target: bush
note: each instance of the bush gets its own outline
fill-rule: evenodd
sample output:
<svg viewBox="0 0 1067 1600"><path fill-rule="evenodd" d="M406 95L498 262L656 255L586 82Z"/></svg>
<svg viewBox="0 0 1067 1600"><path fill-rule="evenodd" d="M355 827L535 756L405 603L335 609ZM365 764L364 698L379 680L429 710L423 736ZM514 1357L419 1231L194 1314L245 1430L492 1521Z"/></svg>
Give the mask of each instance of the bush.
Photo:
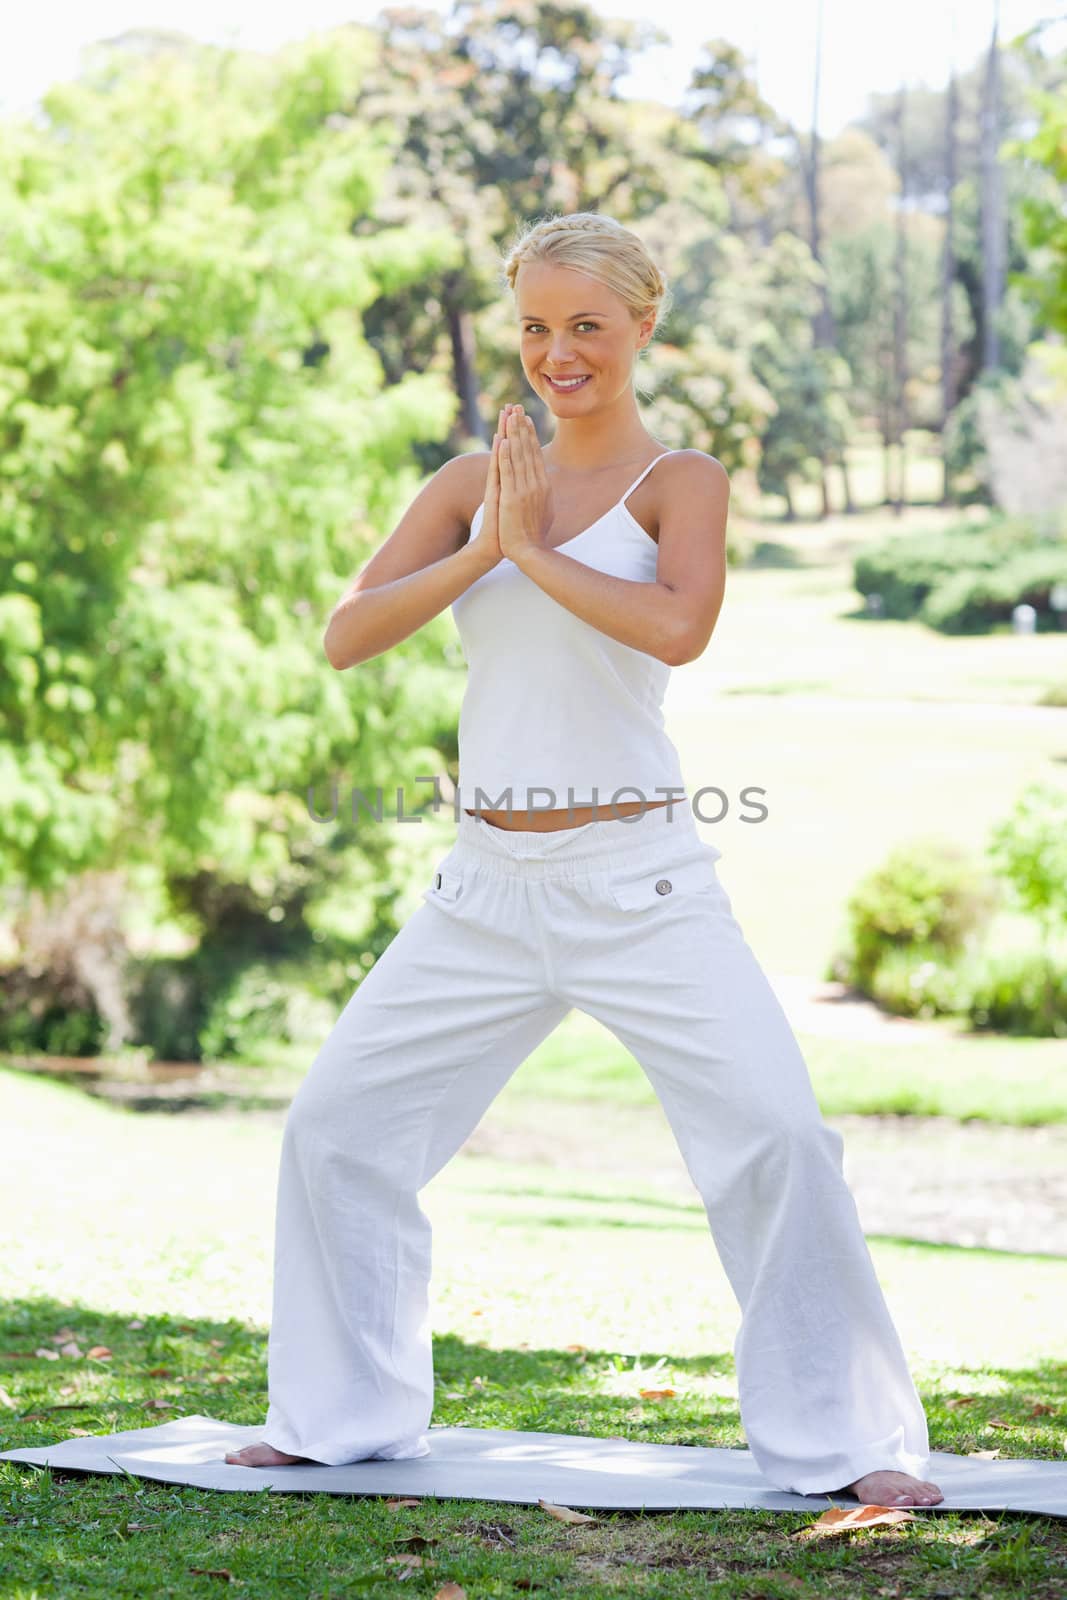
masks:
<svg viewBox="0 0 1067 1600"><path fill-rule="evenodd" d="M200 1031L199 1042L204 1059L252 1057L263 1044L293 1044L323 1036L335 1018L332 1006L311 994L296 970L281 968L275 963L254 963L240 973L230 988L216 999Z"/></svg>
<svg viewBox="0 0 1067 1600"><path fill-rule="evenodd" d="M875 592L881 595L884 616L902 621L914 617L933 588L964 570L995 570L1004 559L1006 534L1001 523L989 523L979 527L963 524L938 532L929 532L881 541L860 552L853 563L853 584L864 597Z"/></svg>
<svg viewBox="0 0 1067 1600"><path fill-rule="evenodd" d="M3 972L2 999L0 1003L0 1050L19 1055L46 1054L88 1058L101 1053L109 1026L86 989L66 978L58 983L54 975L32 973L21 967L13 967Z"/></svg>
<svg viewBox="0 0 1067 1600"><path fill-rule="evenodd" d="M995 1030L1014 1035L1067 1038L1067 960L1048 955L1038 949L1007 952L982 951L969 957L960 973L960 980L969 995L963 1010L974 1030Z"/></svg>
<svg viewBox="0 0 1067 1600"><path fill-rule="evenodd" d="M938 946L917 943L885 950L871 981L870 996L888 1011L898 1015L922 1018L958 1015L966 1010L969 998L966 983L960 969Z"/></svg>
<svg viewBox="0 0 1067 1600"><path fill-rule="evenodd" d="M883 865L862 881L847 904L850 945L835 963L835 976L867 992L882 962L891 952L917 946L942 961L959 953L970 935L987 921L998 900L989 876L967 855L946 840L927 839L896 847Z"/></svg>
<svg viewBox="0 0 1067 1600"><path fill-rule="evenodd" d="M954 633L982 633L1011 618L1013 606L1025 602L1036 607L1038 631L1056 631L1060 625L1049 604L1053 584L1067 581L1067 542L1038 538L1025 522L1001 517L978 529L964 525L942 531L883 541L858 555L853 566L853 585L862 596L879 593L884 617L900 620L916 618L942 631Z"/></svg>
<svg viewBox="0 0 1067 1600"><path fill-rule="evenodd" d="M154 957L133 963L130 969L129 1009L133 1020L135 1044L148 1047L154 1060L161 1061L197 1061L201 1060L199 1036L210 1002L205 981L208 975L199 952L183 957Z"/></svg>
<svg viewBox="0 0 1067 1600"><path fill-rule="evenodd" d="M1011 621L1013 608L1020 603L1031 604L1037 612L1036 625L1038 631L1058 631L1059 622L1051 607L1050 596L1054 584L1067 582L1067 544L1042 546L1019 552L1004 561L994 570L963 570L938 583L927 595L918 612L920 620L944 632L958 634L986 632L999 623Z"/></svg>

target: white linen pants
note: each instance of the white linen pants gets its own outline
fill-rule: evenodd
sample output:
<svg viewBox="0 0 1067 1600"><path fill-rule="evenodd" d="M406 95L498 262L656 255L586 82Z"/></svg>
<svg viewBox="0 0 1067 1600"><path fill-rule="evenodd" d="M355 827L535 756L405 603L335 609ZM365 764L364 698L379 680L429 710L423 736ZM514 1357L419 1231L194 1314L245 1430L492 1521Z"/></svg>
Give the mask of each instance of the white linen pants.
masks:
<svg viewBox="0 0 1067 1600"><path fill-rule="evenodd" d="M546 833L509 831L463 812L454 845L439 862L423 901L359 985L315 1058L289 1109L280 1158L265 1440L276 1448L329 1464L427 1455L434 1390L428 1311L432 1229L417 1196L465 1142L514 1071L574 1007L599 1020L632 1053L652 1083L703 1203L716 1248L742 1312L734 1347L742 1425L753 1457L770 1484L796 1493L832 1493L877 1467L925 1475L929 1448L926 1418L873 1265L842 1165L843 1137L823 1121L801 1051L774 992L741 932L714 866L722 852L703 842L685 802L622 818Z"/></svg>

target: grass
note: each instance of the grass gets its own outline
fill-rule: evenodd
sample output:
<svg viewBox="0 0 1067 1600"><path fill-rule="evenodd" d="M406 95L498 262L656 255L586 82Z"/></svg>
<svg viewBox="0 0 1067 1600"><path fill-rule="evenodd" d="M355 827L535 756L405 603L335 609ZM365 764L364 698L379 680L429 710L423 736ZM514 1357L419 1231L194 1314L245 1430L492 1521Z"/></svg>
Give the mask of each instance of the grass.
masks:
<svg viewBox="0 0 1067 1600"><path fill-rule="evenodd" d="M384 1497L228 1494L0 1462L5 1598L211 1595L228 1579L252 1595L434 1594L449 1580L474 1597L543 1591L577 1600L593 1595L818 1597L1051 1596L1062 1594L1067 1568L1067 1523L1011 1514L916 1513L914 1521L810 1546L788 1538L820 1513L596 1512L593 1524L565 1526L535 1506L432 1499L394 1509ZM146 1426L194 1412L252 1425L263 1420L273 1207L280 1129L278 1118L139 1116L87 1098L73 1087L0 1072L0 1114L19 1137L9 1141L0 1175L0 1206L20 1219L0 1259L0 1381L14 1405L0 1408L3 1448ZM731 1350L738 1313L695 1193L689 1203L643 1186L639 1173L624 1189L589 1172L458 1156L422 1194L436 1234L432 1305L439 1423L743 1447ZM874 1237L869 1245L928 1413L932 1449L1063 1459L1067 1379L1061 1344L1067 1261ZM111 1357L34 1356L71 1331L83 1352L103 1345ZM404 1579L389 1557L414 1550L426 1564ZM674 1388L667 1400L641 1399L640 1387Z"/></svg>
<svg viewBox="0 0 1067 1600"><path fill-rule="evenodd" d="M861 598L852 586L852 557L863 545L893 534L913 534L959 519L957 511L910 507L899 519L884 511L812 522L766 524L762 530L800 561L799 567L731 567L722 614L704 655L673 674L663 709L690 788L710 790L700 804L701 835L724 852L718 870L751 945L770 972L822 974L843 933L843 907L860 879L900 843L931 834L984 856L991 826L1009 813L1025 783L1037 779L1067 787L1067 720L1063 708L1037 704L1043 693L1067 674L1064 634L947 637L917 622L874 621L862 616Z"/></svg>
<svg viewBox="0 0 1067 1600"><path fill-rule="evenodd" d="M797 1033L824 1115L905 1113L982 1119L1022 1126L1067 1121L1067 1082L1063 1040L1010 1039L997 1035L969 1035L944 1022L931 1026L936 1038L906 1043L842 1039ZM653 1104L654 1092L638 1065L606 1029L577 1011L529 1057L501 1094L498 1105L520 1097L620 1104Z"/></svg>
<svg viewBox="0 0 1067 1600"><path fill-rule="evenodd" d="M766 526L765 558L729 575L727 605L705 657L674 675L666 711L690 783L722 786L730 815L703 830L725 853L719 870L750 942L768 971L819 973L834 948L846 895L898 840L933 831L979 850L1028 777L1066 781L1063 712L1036 703L1062 672L1062 638L945 639L916 624L866 621L851 586L851 554L860 542L956 520L935 508ZM225 1493L0 1463L3 1600L215 1595L226 1582L252 1596L436 1595L449 1580L473 1597L535 1593L761 1600L1063 1596L1067 1574L1067 1523L1039 1516L930 1513L843 1539L799 1545L789 1537L819 1513L597 1512L593 1523L567 1527L534 1506L427 1499L402 1508L381 1497ZM251 1115L135 1116L60 1084L0 1070L0 1122L15 1130L0 1166L0 1204L10 1225L0 1263L0 1429L3 1449L148 1425L194 1411L250 1425L263 1420L279 1120ZM648 1186L540 1164L461 1155L422 1194L434 1227L435 1422L743 1447L731 1350L738 1312L699 1205ZM1061 1358L1067 1260L870 1237L873 1258L927 1410L932 1449L1061 1460L1067 1450L1067 1367ZM941 1023L937 1039L899 1045L799 1035L823 1112L918 1112L1025 1124L1066 1120L1061 1042L970 1038ZM644 1075L604 1029L575 1013L519 1071L497 1103L536 1120L538 1104L572 1105L577 1120L603 1105L652 1101ZM869 504L880 493L880 452L869 446L854 453L856 499ZM39 1357L66 1330L109 1357ZM937 495L937 465L916 454L909 471L911 493ZM745 785L760 787L770 815L757 829L741 819ZM308 1064L301 1049L256 1082L293 1080ZM674 1388L666 1400L642 1399L641 1387ZM800 492L801 517L815 512L813 491Z"/></svg>

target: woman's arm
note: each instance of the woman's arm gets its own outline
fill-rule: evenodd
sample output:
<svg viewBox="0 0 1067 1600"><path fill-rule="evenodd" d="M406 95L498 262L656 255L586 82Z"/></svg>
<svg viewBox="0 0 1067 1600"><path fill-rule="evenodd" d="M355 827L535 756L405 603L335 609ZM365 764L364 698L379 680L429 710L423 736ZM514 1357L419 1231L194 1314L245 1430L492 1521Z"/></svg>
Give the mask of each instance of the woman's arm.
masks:
<svg viewBox="0 0 1067 1600"><path fill-rule="evenodd" d="M620 642L675 666L694 660L704 652L717 622L725 594L726 560L725 536L730 488L728 473L717 459L698 451L679 452L659 470L660 504L656 580L650 583L615 577L534 541L511 544L506 535L501 541L510 559L548 595L586 622Z"/></svg>
<svg viewBox="0 0 1067 1600"><path fill-rule="evenodd" d="M462 508L469 503L489 453L478 452L454 458L439 469L412 503L392 534L367 562L330 615L323 639L325 654L333 667L340 671L378 656L411 635L445 608L497 562L481 540L461 544L469 530ZM475 458L483 467L473 467Z"/></svg>

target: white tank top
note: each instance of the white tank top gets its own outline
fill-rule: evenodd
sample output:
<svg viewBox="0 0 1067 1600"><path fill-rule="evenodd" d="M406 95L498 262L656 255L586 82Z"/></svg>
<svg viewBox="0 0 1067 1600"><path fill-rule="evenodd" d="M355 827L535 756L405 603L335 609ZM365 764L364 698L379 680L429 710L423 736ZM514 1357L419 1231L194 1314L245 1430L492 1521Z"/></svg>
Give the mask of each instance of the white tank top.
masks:
<svg viewBox="0 0 1067 1600"><path fill-rule="evenodd" d="M459 719L459 806L466 809L544 810L642 800L659 801L687 794L676 749L665 730L662 706L671 668L653 655L621 643L574 615L506 558L472 583L450 606L469 671ZM627 509L625 501L665 452L648 465L611 509L557 549L608 575L650 583L656 578L658 546ZM471 521L472 538L484 511L484 500Z"/></svg>

